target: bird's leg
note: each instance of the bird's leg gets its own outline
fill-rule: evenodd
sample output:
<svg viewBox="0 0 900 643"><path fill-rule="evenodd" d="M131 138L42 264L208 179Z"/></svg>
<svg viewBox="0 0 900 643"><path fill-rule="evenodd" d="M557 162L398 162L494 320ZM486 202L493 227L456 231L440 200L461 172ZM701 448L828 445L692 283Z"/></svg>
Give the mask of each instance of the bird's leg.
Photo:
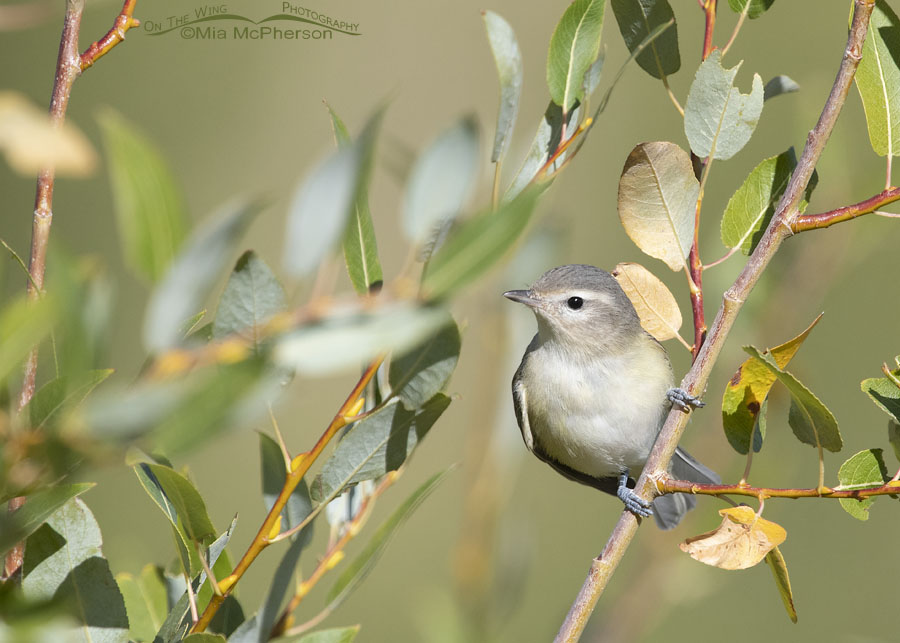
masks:
<svg viewBox="0 0 900 643"><path fill-rule="evenodd" d="M629 473L627 469L619 475L618 480L617 497L622 500L628 510L639 517L647 517L653 514L650 503L640 498L636 492L627 486L627 482L629 477Z"/></svg>
<svg viewBox="0 0 900 643"><path fill-rule="evenodd" d="M700 408L706 405L696 397L691 395L681 388L672 388L667 391L666 396L670 402L684 412L689 412L693 408Z"/></svg>

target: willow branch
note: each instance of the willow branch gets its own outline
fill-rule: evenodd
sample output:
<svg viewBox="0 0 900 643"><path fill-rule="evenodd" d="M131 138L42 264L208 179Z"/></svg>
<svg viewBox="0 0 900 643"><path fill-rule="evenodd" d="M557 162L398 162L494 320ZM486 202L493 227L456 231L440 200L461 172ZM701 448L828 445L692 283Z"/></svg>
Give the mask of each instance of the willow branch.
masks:
<svg viewBox="0 0 900 643"><path fill-rule="evenodd" d="M126 32L133 27L140 26L140 21L132 17L137 0L125 0L123 7L119 15L115 18L113 26L99 41L95 41L80 57L79 65L82 72L91 66L114 47L125 39Z"/></svg>
<svg viewBox="0 0 900 643"><path fill-rule="evenodd" d="M822 213L807 215L799 215L792 222L791 229L794 233L823 228L867 214L871 213L883 206L900 200L900 188L891 187L876 195L858 203L846 206Z"/></svg>
<svg viewBox="0 0 900 643"><path fill-rule="evenodd" d="M798 205L842 108L860 60L862 48L875 0L856 0L851 28L836 79L815 128L809 134L803 153L765 233L735 282L724 294L723 301L711 326L707 340L682 383L682 388L695 395L705 389L713 366L744 302L783 241L792 234L791 225L798 213ZM639 524L635 516L626 510L622 515L603 551L592 563L589 573L557 636L556 641L576 641L581 635L596 604L635 535ZM634 490L645 500L652 500L656 490L654 479L665 472L690 416L674 409L669 415L659 435Z"/></svg>
<svg viewBox="0 0 900 643"><path fill-rule="evenodd" d="M271 542L270 538L279 526L283 509L294 490L313 464L340 429L355 420L354 409L358 410L361 396L380 366L384 358L380 357L369 364L356 384L312 449L294 458L282 489L251 543L231 574L219 583L220 594L214 594L202 615L192 628L191 632L195 633L204 631L226 598L249 567L257 557Z"/></svg>
<svg viewBox="0 0 900 643"><path fill-rule="evenodd" d="M900 483L894 482L869 487L849 489L833 488L778 488L756 487L745 485L701 484L683 480L674 480L666 477L656 481L656 488L660 494L677 493L684 493L713 496L732 495L750 496L756 498L821 498L854 499L861 500L871 497L882 495L900 495Z"/></svg>

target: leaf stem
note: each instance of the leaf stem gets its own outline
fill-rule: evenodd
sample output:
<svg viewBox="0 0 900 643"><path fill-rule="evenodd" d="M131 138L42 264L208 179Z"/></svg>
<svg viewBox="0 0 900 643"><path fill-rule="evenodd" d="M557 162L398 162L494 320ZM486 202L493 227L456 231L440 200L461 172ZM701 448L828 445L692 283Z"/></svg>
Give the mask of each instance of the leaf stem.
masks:
<svg viewBox="0 0 900 643"><path fill-rule="evenodd" d="M684 110L674 93L670 87L668 80L667 75L661 73L661 80L670 100L673 104L679 113L682 118L684 117Z"/></svg>
<svg viewBox="0 0 900 643"><path fill-rule="evenodd" d="M724 57L736 39L737 36L748 15L749 9L752 3L751 0L748 0L745 4L732 33L728 41L722 50L721 55L723 59Z"/></svg>
<svg viewBox="0 0 900 643"><path fill-rule="evenodd" d="M794 233L823 228L867 214L875 212L880 207L900 200L900 188L890 187L880 193L861 202L845 206L826 212L815 214L807 214L796 216L791 225L791 231Z"/></svg>
<svg viewBox="0 0 900 643"><path fill-rule="evenodd" d="M370 363L326 429L311 450L295 457L282 489L251 543L229 577L231 581L227 590L220 595L214 595L201 616L191 629L192 634L204 631L227 596L232 592L238 581L261 552L271 543L269 536L285 505L298 484L338 431L348 423L348 415L364 392L366 387L384 360L384 356L380 356Z"/></svg>
<svg viewBox="0 0 900 643"><path fill-rule="evenodd" d="M705 0L701 6L705 14L705 23L703 49L702 56L702 60L706 60L710 53L713 51L714 47L712 43L717 11L717 0Z"/></svg>
<svg viewBox="0 0 900 643"><path fill-rule="evenodd" d="M740 246L736 246L730 249L724 256L719 259L707 264L703 264L703 270L706 270L724 262L732 256L739 250Z"/></svg>
<svg viewBox="0 0 900 643"><path fill-rule="evenodd" d="M816 125L809 135L804 150L766 231L738 277L726 292L707 339L680 387L691 393L698 394L705 388L715 362L744 302L783 241L793 233L791 225L797 216L800 201L844 103L861 57L861 52L875 0L856 0L846 48L833 86ZM556 637L556 641L576 641L583 631L592 611L636 534L639 523L632 513L624 511L601 554L593 560L586 579ZM635 488L641 498L649 500L658 492L654 478L664 474L689 419L689 414L672 410L663 426Z"/></svg>
<svg viewBox="0 0 900 643"><path fill-rule="evenodd" d="M656 481L656 488L659 494L683 493L712 496L734 495L754 497L759 499L778 498L788 498L792 499L807 498L855 499L862 500L866 498L884 495L900 495L900 484L893 482L857 489L846 489L826 487L802 488L779 488L755 487L745 484L726 485L704 484L664 478Z"/></svg>

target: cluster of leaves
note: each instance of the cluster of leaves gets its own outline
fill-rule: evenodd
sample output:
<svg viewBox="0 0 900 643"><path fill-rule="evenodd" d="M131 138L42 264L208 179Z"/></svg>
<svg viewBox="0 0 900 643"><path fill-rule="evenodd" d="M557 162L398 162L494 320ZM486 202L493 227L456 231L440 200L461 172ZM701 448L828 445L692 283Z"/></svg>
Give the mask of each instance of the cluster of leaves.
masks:
<svg viewBox="0 0 900 643"><path fill-rule="evenodd" d="M409 288L411 268L386 285L367 196L384 109L377 110L354 139L333 108L329 110L337 147L295 189L288 212L282 273L291 280L309 279L340 247L356 297L316 298L298 307L290 303L276 274L256 252L246 250L235 263L212 316L203 309L250 223L266 204L246 199L233 199L191 232L184 200L168 166L154 146L120 115L106 110L100 118L124 260L132 272L151 287L141 335L148 357L139 379L127 387L114 383L94 391L113 371L98 368L111 310L106 277L97 267L54 256L54 275L36 305L17 300L1 313L0 378L8 379L31 347L50 337L58 372L17 416L3 448L2 499L25 496L24 509L2 519L2 553L24 538L27 550L20 591L7 590L1 598L5 632L14 637L78 628L89 637L107 640L264 640L279 635L303 636L307 625L292 628L291 612L323 574L340 563L345 543L359 532L375 499L397 479L409 457L451 402L443 392L459 358L460 334L445 305L450 296L490 268L525 230L541 191L579 148L592 121L585 116L585 103L600 83L603 0L578 0L565 11L551 41L546 73L551 100L528 154L500 199L500 169L516 118L522 79L521 54L511 27L495 13L483 14L500 79L501 101L491 159L497 167L493 204L471 218L460 217L477 185L479 160L478 130L469 117L442 132L422 153L411 169L401 209L401 227L422 270L417 289ZM240 574L227 547L238 519L220 532L208 515L203 497L189 476L169 459L196 448L227 428L251 423L272 409L292 377L335 372L366 363L375 368L387 353L393 356L366 388L365 400L351 396L323 439L343 425L338 443L309 484L302 475L320 450L291 457L276 424L275 437L259 434L263 501L273 520L268 533L258 535L248 553L282 540L289 541L269 590L254 614L231 591ZM93 485L59 483L86 463L119 459L127 451L126 462L171 527L176 558L167 568L149 562L139 574L110 575L96 522L80 496ZM415 491L376 532L357 560L346 566L330 592L320 618L334 610L365 576L396 529L444 477L438 473ZM324 509L331 526L329 545L312 574L296 587L292 581L316 517ZM311 633L316 641L350 641L359 627ZM207 633L189 633L205 608L213 615ZM65 260L79 269L59 269Z"/></svg>
<svg viewBox="0 0 900 643"><path fill-rule="evenodd" d="M689 152L676 143L665 141L643 143L635 147L625 163L619 185L619 216L628 235L646 254L664 262L672 271L684 270L694 291L689 254L696 251L704 187L713 161L731 159L749 142L766 101L782 93L798 90L797 84L782 75L765 84L754 74L750 92L744 95L734 84L740 64L727 69L722 63L723 51L712 50L697 70L682 111ZM838 452L843 443L834 414L803 384L785 368L817 322L818 318L802 334L765 352L748 345L749 358L741 365L725 389L722 406L723 429L730 444L750 462L765 440L767 398L776 380L784 384L792 399L787 421L798 440L817 448L820 464L817 488L823 496L836 491L884 489L890 482L880 449L867 449L849 458L838 471L839 486L825 487L823 449ZM856 81L865 109L872 147L876 153L890 157L897 152L894 97L900 84L898 17L883 0L877 0ZM700 561L726 569L742 569L766 560L771 565L790 617L796 620L784 558L777 547L786 538L786 531L745 506L722 511L723 523L718 529L687 540L681 548ZM725 207L721 221L721 238L730 253L752 254L771 220L797 163L793 148L760 162L737 189ZM619 265L614 273L635 304L645 328L660 340L676 336L681 320L675 301L664 285L637 264ZM613 0L612 5L626 44L630 49L643 34L674 19L667 0ZM677 36L674 25L636 59L641 67L668 87L666 77L680 69ZM892 417L889 432L893 445L897 432L898 371L885 370L886 378L863 381L863 390ZM840 499L841 506L854 517L865 520L874 497L863 496ZM752 19L761 16L773 3L736 0L728 5ZM813 174L798 209L804 212L818 180Z"/></svg>

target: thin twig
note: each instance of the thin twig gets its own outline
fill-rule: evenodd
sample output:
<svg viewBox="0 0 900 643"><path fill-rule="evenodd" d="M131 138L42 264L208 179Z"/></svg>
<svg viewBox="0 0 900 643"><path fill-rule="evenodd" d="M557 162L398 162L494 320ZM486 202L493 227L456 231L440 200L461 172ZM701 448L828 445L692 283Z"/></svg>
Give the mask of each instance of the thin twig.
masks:
<svg viewBox="0 0 900 643"><path fill-rule="evenodd" d="M844 103L860 59L874 0L856 0L852 23L846 47L835 82L816 125L809 135L804 150L766 231L737 279L724 295L722 304L710 329L708 338L682 384L682 388L695 395L704 391L713 366L744 302L783 241L792 234L791 224L797 215L799 203ZM581 635L596 604L635 535L639 522L632 513L624 511L603 551L592 563L589 573L557 636L556 641L576 641ZM664 473L688 422L689 414L674 411L669 414L634 490L643 500L651 500L656 491L654 478Z"/></svg>
<svg viewBox="0 0 900 643"><path fill-rule="evenodd" d="M823 228L870 213L882 214L876 212L880 207L900 200L900 188L890 187L880 193L861 202L821 213L799 215L792 222L791 229L794 233Z"/></svg>
<svg viewBox="0 0 900 643"><path fill-rule="evenodd" d="M112 28L99 40L91 44L80 57L80 70L84 71L91 66L100 58L106 54L114 47L125 39L126 32L133 27L140 26L140 21L132 17L137 0L125 0L122 10L115 20Z"/></svg>
<svg viewBox="0 0 900 643"><path fill-rule="evenodd" d="M745 4L729 40L723 48L721 53L722 59L724 57L736 39L739 32L747 17L752 2L748 0Z"/></svg>
<svg viewBox="0 0 900 643"><path fill-rule="evenodd" d="M201 616L192 628L191 633L204 631L226 598L255 559L271 543L270 536L276 524L281 518L281 513L289 498L303 477L339 430L348 424L349 413L356 406L366 387L379 368L384 359L383 355L370 363L326 429L311 450L301 454L294 458L282 489L250 545L230 575L219 584L222 591L222 595L214 595Z"/></svg>
<svg viewBox="0 0 900 643"><path fill-rule="evenodd" d="M721 484L702 484L689 481L664 478L656 481L657 490L660 494L681 493L712 496L737 495L761 498L784 498L797 499L804 498L863 499L883 495L900 495L900 484L890 482L882 485L860 488L848 489L824 487L806 488L779 488L755 487L744 484L729 485Z"/></svg>

